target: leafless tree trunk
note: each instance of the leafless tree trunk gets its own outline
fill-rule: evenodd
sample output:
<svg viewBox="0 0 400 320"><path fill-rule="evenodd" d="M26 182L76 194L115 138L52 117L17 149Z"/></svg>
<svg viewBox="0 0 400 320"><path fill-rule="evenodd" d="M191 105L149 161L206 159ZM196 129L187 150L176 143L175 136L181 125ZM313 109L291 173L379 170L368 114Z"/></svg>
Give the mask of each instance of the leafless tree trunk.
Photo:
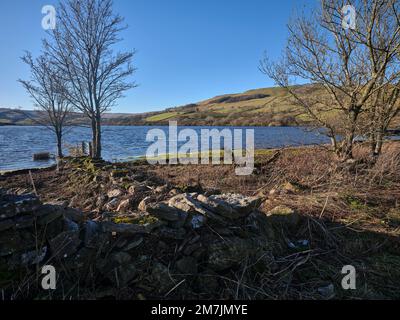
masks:
<svg viewBox="0 0 400 320"><path fill-rule="evenodd" d="M332 141L333 149L341 160L345 161L352 158L354 137L367 131L360 126L360 116L377 93L383 87L398 80L399 74L397 64L400 46L399 2L395 0L360 0L352 2L356 10L356 29L345 29L342 25L343 16L342 8L349 3L344 0L321 0L320 9L307 16L303 15L294 18L289 25L289 38L282 60L271 64L266 56L259 68L279 85L287 89L296 103L303 108L317 126L325 128ZM304 94L304 87L294 86L296 79L306 80L315 87L317 95Z"/></svg>
<svg viewBox="0 0 400 320"><path fill-rule="evenodd" d="M57 142L57 157L63 158L62 145L62 140L65 127L70 124L72 108L64 96L64 88L59 79L60 75L59 71L50 60L43 55L39 56L35 61L28 51L22 58L22 61L26 63L30 68L31 72L31 80L18 80L27 91L33 100L38 110L38 117L34 119L35 122L48 128L55 133Z"/></svg>
<svg viewBox="0 0 400 320"><path fill-rule="evenodd" d="M369 130L367 133L371 147L371 155L374 159L380 155L382 148L384 139L388 132L393 121L400 111L400 79L398 83L387 83L383 86L374 94L372 99L370 99L363 116L364 124Z"/></svg>
<svg viewBox="0 0 400 320"><path fill-rule="evenodd" d="M122 26L123 20L120 16L113 13L111 0L68 0L60 4L57 10L57 27L50 32L50 40L44 42L47 53L56 61L68 85L65 94L66 99L77 109L84 113L91 120L92 132L92 142L93 146L92 157L101 159L101 122L102 114L114 106L117 100L122 97L124 92L134 87L135 84L127 80L134 72L131 62L135 52L113 54L113 46L121 40L118 35L126 27Z"/></svg>

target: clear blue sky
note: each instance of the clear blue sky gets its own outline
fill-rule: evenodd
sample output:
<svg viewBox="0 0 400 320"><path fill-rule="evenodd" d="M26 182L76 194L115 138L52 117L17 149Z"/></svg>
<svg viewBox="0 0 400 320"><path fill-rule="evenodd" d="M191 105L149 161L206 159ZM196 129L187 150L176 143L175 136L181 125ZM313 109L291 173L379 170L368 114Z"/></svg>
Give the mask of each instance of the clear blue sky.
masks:
<svg viewBox="0 0 400 320"><path fill-rule="evenodd" d="M259 72L258 63L265 49L273 57L277 57L284 46L287 34L286 25L295 8L301 8L304 4L315 5L317 0L114 0L114 10L124 16L129 27L122 35L124 39L118 49L130 49L134 48L138 51L134 63L138 69L134 77L139 86L127 93L126 98L122 99L112 112L146 112L198 101L220 94L240 92L250 89L272 86L272 82ZM42 15L40 10L44 5L58 3L53 0L0 0L0 107L21 107L25 109L32 109L32 102L16 80L19 78L28 79L28 69L18 60L25 49L38 54L45 33L41 26Z"/></svg>

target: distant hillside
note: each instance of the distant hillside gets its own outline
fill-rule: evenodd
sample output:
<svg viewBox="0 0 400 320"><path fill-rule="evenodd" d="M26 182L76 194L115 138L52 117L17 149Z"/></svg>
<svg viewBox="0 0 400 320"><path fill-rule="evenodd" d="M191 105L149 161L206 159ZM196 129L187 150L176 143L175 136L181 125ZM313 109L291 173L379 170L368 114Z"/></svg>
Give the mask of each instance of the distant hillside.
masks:
<svg viewBox="0 0 400 320"><path fill-rule="evenodd" d="M40 113L38 111L3 108L0 108L0 125L37 125L40 117ZM131 114L123 113L108 113L103 116L105 125L108 121L112 122L114 118L115 119L124 119L131 116ZM80 113L72 113L73 123L78 124L89 124L87 119Z"/></svg>
<svg viewBox="0 0 400 320"><path fill-rule="evenodd" d="M247 125L258 126L280 126L284 125L288 126L305 125L309 122L304 114L294 106L289 95L281 88L264 88L247 91L242 93L220 95L206 100L178 107L165 109L164 111L138 114L119 114L111 113L104 116L104 124L109 125L163 125L172 120L176 120L181 125L228 125L243 126ZM0 124L27 125L34 125L35 111L26 111L22 112L9 109L0 108ZM304 94L310 94L314 95L318 94L318 90L313 86L303 86ZM80 113L75 114L77 124L86 121Z"/></svg>
<svg viewBox="0 0 400 320"><path fill-rule="evenodd" d="M246 91L242 93L226 94L218 96L199 102L173 108L169 108L163 111L112 119L113 124L139 124L143 125L168 124L169 121L175 120L181 125L228 125L243 126L247 125L258 126L280 126L285 125L289 126L304 125L308 123L307 118L293 103L290 97L284 89L280 88L264 88ZM310 94L317 94L318 90L311 86L304 86L305 93Z"/></svg>

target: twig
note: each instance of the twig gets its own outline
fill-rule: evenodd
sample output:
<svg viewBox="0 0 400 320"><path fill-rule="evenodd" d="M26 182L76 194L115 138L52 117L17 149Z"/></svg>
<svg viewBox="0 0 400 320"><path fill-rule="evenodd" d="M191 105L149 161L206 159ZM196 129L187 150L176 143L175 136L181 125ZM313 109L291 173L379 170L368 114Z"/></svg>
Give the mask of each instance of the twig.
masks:
<svg viewBox="0 0 400 320"><path fill-rule="evenodd" d="M29 174L33 188L35 195L38 196L38 195L35 185L31 171L32 170L29 170Z"/></svg>

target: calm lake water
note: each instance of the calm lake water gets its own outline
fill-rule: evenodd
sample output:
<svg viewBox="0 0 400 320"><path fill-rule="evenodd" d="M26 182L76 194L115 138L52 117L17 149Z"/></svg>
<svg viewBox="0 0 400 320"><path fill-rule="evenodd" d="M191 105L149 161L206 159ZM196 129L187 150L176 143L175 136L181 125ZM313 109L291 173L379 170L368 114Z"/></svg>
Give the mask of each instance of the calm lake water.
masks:
<svg viewBox="0 0 400 320"><path fill-rule="evenodd" d="M51 165L54 161L32 161L32 154L39 152L50 152L54 154L56 150L54 134L46 128L42 127L14 126L0 126L0 171L41 167L45 167ZM152 142L146 142L146 135L149 130L155 128L163 129L168 134L168 127L160 126L155 127L143 126L103 126L103 159L110 161L122 161L145 155L147 148ZM192 128L200 135L200 129L210 129L215 128L220 130L225 128L234 129L255 129L255 145L256 149L315 144L325 143L329 141L325 136L316 132L309 132L303 128L295 127L179 127L178 131L183 129ZM83 127L75 127L69 129L64 138L64 144L65 154L68 154L68 146L76 146L82 142L91 140L91 129ZM178 146L184 144L182 141Z"/></svg>

